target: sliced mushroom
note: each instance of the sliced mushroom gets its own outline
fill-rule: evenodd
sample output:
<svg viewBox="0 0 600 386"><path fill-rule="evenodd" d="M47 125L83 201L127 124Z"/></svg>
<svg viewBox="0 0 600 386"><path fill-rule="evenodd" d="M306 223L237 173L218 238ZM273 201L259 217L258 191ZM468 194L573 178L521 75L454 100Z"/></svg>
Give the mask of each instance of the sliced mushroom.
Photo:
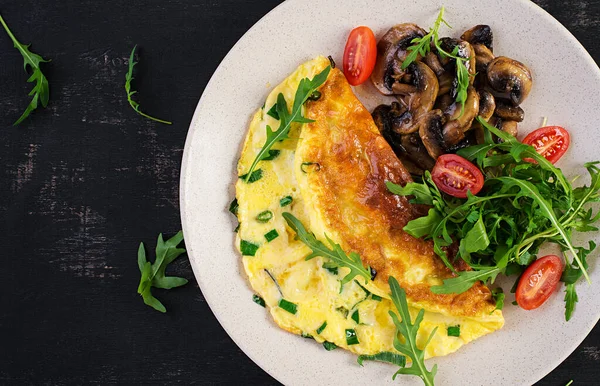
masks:
<svg viewBox="0 0 600 386"><path fill-rule="evenodd" d="M494 60L495 56L489 48L482 44L474 44L472 46L475 53L476 63L476 70L479 72L483 72L487 71L489 64Z"/></svg>
<svg viewBox="0 0 600 386"><path fill-rule="evenodd" d="M428 113L425 116L422 120L419 130L420 137L429 155L434 159L436 159L444 153L444 141L442 133L442 126L443 112L440 110L433 110Z"/></svg>
<svg viewBox="0 0 600 386"><path fill-rule="evenodd" d="M450 94L446 93L446 94L439 96L438 97L434 106L434 109L438 109L444 111L450 107L454 102L454 100L451 96Z"/></svg>
<svg viewBox="0 0 600 386"><path fill-rule="evenodd" d="M400 86L404 84L394 84L393 88L400 95L399 100L407 107L407 112L402 115L401 119L396 119L392 120L392 127L395 132L399 134L411 134L419 129L419 121L422 116L431 110L437 97L439 88L437 78L434 72L425 64L421 62L414 62L407 69L412 76L414 90L408 87ZM404 94L404 90L409 91Z"/></svg>
<svg viewBox="0 0 600 386"><path fill-rule="evenodd" d="M407 48L410 46L413 39L422 37L427 33L422 29L413 23L404 23L395 26L388 30L378 43L377 48L378 53L375 67L372 73L371 78L372 82L379 91L385 95L393 95L392 84L403 76L405 71L401 69L401 65L407 54Z"/></svg>
<svg viewBox="0 0 600 386"><path fill-rule="evenodd" d="M464 32L460 39L467 41L473 45L478 44L482 44L488 48L493 53L493 34L490 25L477 25Z"/></svg>
<svg viewBox="0 0 600 386"><path fill-rule="evenodd" d="M488 66L487 75L488 83L494 91L498 92L500 96L510 99L514 105L520 105L528 96L532 86L532 75L528 68L523 64L515 60L501 56L494 59Z"/></svg>
<svg viewBox="0 0 600 386"><path fill-rule="evenodd" d="M411 161L425 170L431 170L435 164L434 160L428 153L418 133L413 133L408 135L403 135L401 138L402 147Z"/></svg>
<svg viewBox="0 0 600 386"><path fill-rule="evenodd" d="M493 116L489 121L490 124L499 129L515 137L518 135L518 122L511 120L505 120L499 117ZM494 136L497 142L501 141L500 139Z"/></svg>
<svg viewBox="0 0 600 386"><path fill-rule="evenodd" d="M469 130L474 119L479 114L479 96L474 87L470 86L467 91L467 98L464 107L464 111L462 110L462 106L455 102L445 111L445 115L448 119L447 123L443 126L443 139L446 146L454 146L464 138L464 133Z"/></svg>
<svg viewBox="0 0 600 386"><path fill-rule="evenodd" d="M510 120L518 122L522 122L524 119L524 111L521 107L512 105L501 100L498 100L496 106L494 114L503 119L504 120Z"/></svg>
<svg viewBox="0 0 600 386"><path fill-rule="evenodd" d="M478 90L479 98L479 110L478 115L484 119L485 121L489 121L493 114L496 108L496 104L494 96L490 92L486 90ZM475 138L477 143L484 143L484 133L483 128L478 121L474 121L471 127L474 132Z"/></svg>

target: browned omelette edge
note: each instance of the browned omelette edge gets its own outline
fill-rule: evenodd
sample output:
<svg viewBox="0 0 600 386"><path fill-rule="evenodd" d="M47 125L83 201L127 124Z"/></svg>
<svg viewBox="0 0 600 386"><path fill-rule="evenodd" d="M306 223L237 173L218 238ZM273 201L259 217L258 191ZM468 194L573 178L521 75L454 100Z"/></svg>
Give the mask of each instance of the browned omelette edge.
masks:
<svg viewBox="0 0 600 386"><path fill-rule="evenodd" d="M410 204L407 199L390 193L385 186L386 181L404 185L411 181L411 177L379 132L370 114L353 93L342 72L338 69L332 69L327 81L320 89L322 95L320 99L306 104L306 116L316 122L304 125L302 136L314 135L319 146L313 146L304 153L306 159L319 164L320 170L307 176L315 186L328 187L314 192L328 228L335 229L345 250L359 253L364 263L378 271L374 283L389 294L388 278L393 275L405 290L410 301L425 308L444 309L450 314L458 316L474 316L493 312L495 305L489 289L480 282L462 294L433 294L428 283L408 283L403 276L417 260L434 268L436 280L454 276L434 252L432 242L414 238L401 230L409 221L423 214L422 207ZM355 222L348 219L349 211L336 203L352 203L358 218L367 217L372 227L371 233L357 232ZM382 250L388 246L404 253L405 260L391 259ZM337 119L347 114L352 119Z"/></svg>

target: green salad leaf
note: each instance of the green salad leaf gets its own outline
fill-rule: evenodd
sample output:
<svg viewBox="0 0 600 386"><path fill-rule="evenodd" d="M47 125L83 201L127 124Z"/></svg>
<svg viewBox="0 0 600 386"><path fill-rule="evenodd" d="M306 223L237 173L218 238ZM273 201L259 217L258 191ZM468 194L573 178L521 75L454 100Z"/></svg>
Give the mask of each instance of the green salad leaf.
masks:
<svg viewBox="0 0 600 386"><path fill-rule="evenodd" d="M317 239L313 233L306 230L303 224L294 216L288 212L284 212L282 215L290 227L297 234L297 238L311 249L312 253L306 257L306 261L318 256L327 258L339 267L345 267L351 270L341 281L342 285L348 283L357 276L361 276L365 279L365 283L371 279L370 269L364 266L358 254L354 252L347 254L343 251L340 245L335 243L325 234L325 237L332 248L327 247L324 243Z"/></svg>
<svg viewBox="0 0 600 386"><path fill-rule="evenodd" d="M565 299L566 305L565 317L570 320L577 298L575 284L582 276L589 281L587 257L597 246L591 242L588 249L572 243L572 233L596 231L600 212L589 204L600 201L600 162L595 162L584 164L590 176L590 184L574 189L561 170L553 165L530 146L522 143L510 135L497 129L478 117L485 132L485 143L460 150L457 154L480 166L485 178L484 189L476 196L469 194L466 200L440 194L428 172L424 174L422 182L414 182L401 187L388 182L388 189L394 193L411 197L411 202L432 206L427 215L410 221L403 230L415 237L433 240L434 250L455 276L444 280L442 285L430 287L437 294L460 293L468 290L476 281L493 282L498 274L520 274L524 268L533 262L541 245L546 242L556 243L564 250L567 263L561 279L567 286ZM445 248L455 241L459 240L457 258L461 258L472 267L472 271L456 272L447 255ZM497 295L497 303L501 296Z"/></svg>
<svg viewBox="0 0 600 386"><path fill-rule="evenodd" d="M288 139L288 134L294 122L299 123L309 123L313 121L302 116L302 106L326 80L332 67L328 65L323 71L318 74L311 80L307 78L303 78L300 82L296 92L292 106L290 111L287 103L282 93L278 94L277 101L275 105L269 110L271 116L276 117L280 122L279 128L275 131L267 124L266 131L267 137L265 143L259 152L245 175L250 177L260 161L268 158L273 145L282 140Z"/></svg>
<svg viewBox="0 0 600 386"><path fill-rule="evenodd" d="M405 292L394 277L390 276L388 281L391 291L391 298L398 312L397 316L393 311L389 311L398 332L394 335L394 348L411 359L411 367L401 367L393 376L394 380L398 374L405 374L419 376L426 386L434 386L434 380L437 370L437 365L434 365L431 370L428 370L424 362L424 350L431 340L437 330L435 327L421 350L417 345L417 333L424 316L424 309L420 310L414 322L412 324ZM403 337L403 341L399 338Z"/></svg>
<svg viewBox="0 0 600 386"><path fill-rule="evenodd" d="M141 112L139 103L132 99L132 96L138 92L133 90L131 84L134 79L133 75L134 67L139 62L135 62L134 58L135 52L137 45L132 49L130 56L129 61L128 71L125 76L126 80L125 85L125 89L127 94L127 98L130 105L138 114L147 118L151 120L165 124L170 124L171 126L172 122L156 118L145 113Z"/></svg>
<svg viewBox="0 0 600 386"><path fill-rule="evenodd" d="M145 304L161 312L166 312L166 309L162 303L152 295L151 290L152 287L164 289L169 289L185 285L189 281L180 277L166 276L166 266L186 251L178 246L183 240L183 232L179 231L176 235L166 241L163 240L162 234L159 234L156 247L156 259L154 263L147 261L144 244L140 243L138 250L138 265L141 275L139 286L137 291L142 297Z"/></svg>
<svg viewBox="0 0 600 386"><path fill-rule="evenodd" d="M31 112L38 108L38 102L45 108L49 101L50 90L48 80L42 72L39 64L50 61L44 59L39 55L34 53L29 50L30 45L25 45L20 43L13 34L0 14L0 22L13 42L14 46L21 54L24 60L24 67L26 72L33 71L27 81L28 82L35 82L35 85L28 95L33 97L29 105L21 116L13 125L17 125L24 121L29 116Z"/></svg>

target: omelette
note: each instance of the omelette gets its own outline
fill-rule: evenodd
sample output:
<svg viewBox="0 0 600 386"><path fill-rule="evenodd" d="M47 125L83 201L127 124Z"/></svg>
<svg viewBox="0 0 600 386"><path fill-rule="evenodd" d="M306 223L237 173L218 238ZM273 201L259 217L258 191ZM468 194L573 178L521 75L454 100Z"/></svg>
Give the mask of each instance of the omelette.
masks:
<svg viewBox="0 0 600 386"><path fill-rule="evenodd" d="M462 294L435 294L429 289L453 275L434 252L431 242L413 238L402 230L407 222L422 215L425 208L410 204L406 198L391 194L385 187L386 180L403 185L411 181L410 175L379 132L369 112L354 95L342 72L334 67L319 90L320 98L304 103L304 116L313 122L293 123L287 139L275 143L273 156L259 162L260 178L248 180L239 178L236 185L237 214L239 225L236 240L251 287L264 302L275 323L289 332L314 339L331 347L338 346L357 354L373 355L382 352L396 352L393 345L396 329L388 311L396 311L389 295L388 277L394 276L405 291L413 320L421 309L426 310L416 339L421 348L433 330L438 327L425 352L426 358L452 353L466 343L501 328L504 322L501 311L496 309L489 289L480 282ZM301 65L269 94L264 105L252 117L238 164L238 175L246 173L267 139L267 127L277 128L279 123L272 109L280 92L290 106L302 78L312 78L331 64L326 57L318 57ZM291 213L318 239L329 245L328 238L348 253L357 253L365 266L371 267L372 280L365 281L359 276L347 283L341 283L349 268L333 266L327 258L319 257L305 260L312 250L296 237L282 215L285 211ZM460 336L449 336L448 328L460 326Z"/></svg>

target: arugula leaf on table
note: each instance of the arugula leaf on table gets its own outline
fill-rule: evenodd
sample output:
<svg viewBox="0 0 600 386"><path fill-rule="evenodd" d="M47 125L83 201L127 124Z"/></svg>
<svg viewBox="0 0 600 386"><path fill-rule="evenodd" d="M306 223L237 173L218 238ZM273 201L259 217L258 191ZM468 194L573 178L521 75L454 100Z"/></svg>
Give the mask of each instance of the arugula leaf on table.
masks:
<svg viewBox="0 0 600 386"><path fill-rule="evenodd" d="M418 376L422 379L425 385L430 386L434 386L434 378L437 371L437 365L434 365L430 371L424 364L425 348L429 343L437 330L435 327L421 350L417 345L417 333L424 316L424 309L420 310L413 324L412 323L405 292L394 277L390 276L388 281L391 291L391 298L398 312L400 319L393 311L389 311L398 332L394 335L394 348L411 359L411 367L401 367L394 375L393 380L399 374L406 374ZM399 334L405 339L403 343L399 338Z"/></svg>
<svg viewBox="0 0 600 386"><path fill-rule="evenodd" d="M274 107L280 122L279 128L274 132L268 124L266 127L266 141L262 148L259 152L245 175L250 176L260 161L269 157L269 151L274 144L281 140L288 139L288 134L291 128L291 123L310 123L314 121L306 118L302 115L302 106L321 85L326 81L332 66L327 66L323 71L313 77L313 79L303 78L300 82L295 95L291 111L289 111L287 103L282 93L278 94L277 101Z"/></svg>
<svg viewBox="0 0 600 386"><path fill-rule="evenodd" d="M284 212L282 215L288 224L294 231L299 239L312 250L312 253L306 257L306 261L315 257L320 256L328 258L339 267L345 267L350 269L350 272L342 279L341 284L343 285L349 282L357 276L363 276L366 284L371 278L370 269L364 266L358 254L352 251L348 256L343 250L340 245L335 243L325 234L326 239L333 249L328 248L324 243L317 239L313 233L306 230L303 224L294 216L288 212Z"/></svg>
<svg viewBox="0 0 600 386"><path fill-rule="evenodd" d="M137 45L132 49L130 56L129 61L128 71L125 76L126 80L125 85L125 89L127 94L127 98L130 105L138 114L154 121L162 123L171 125L172 122L156 118L149 115L141 111L139 103L132 99L133 95L138 92L133 90L131 84L134 79L133 75L134 67L139 62L135 62L134 57L135 52Z"/></svg>
<svg viewBox="0 0 600 386"><path fill-rule="evenodd" d="M183 241L183 232L179 231L176 235L166 241L163 240L162 234L159 234L156 248L156 259L154 263L147 261L144 244L140 243L138 251L138 264L141 274L140 282L138 288L138 293L142 296L144 303L163 313L167 311L162 303L152 295L151 290L152 287L164 289L169 289L185 285L188 281L182 277L165 276L166 267L179 256L185 252L185 249L176 247Z"/></svg>
<svg viewBox="0 0 600 386"><path fill-rule="evenodd" d="M33 97L33 98L22 115L13 125L18 125L28 117L32 111L38 108L38 102L45 108L49 101L49 95L50 93L48 80L41 71L40 64L49 61L34 53L29 50L30 45L25 45L20 43L13 34L0 14L0 22L13 42L14 46L21 54L24 60L24 67L26 72L28 72L28 66L33 72L26 82L35 82L35 85L28 95Z"/></svg>
<svg viewBox="0 0 600 386"><path fill-rule="evenodd" d="M566 321L570 320L575 307L575 305L578 301L578 297L575 289L575 285L572 283L566 284L565 297L564 299L565 303L565 317Z"/></svg>

